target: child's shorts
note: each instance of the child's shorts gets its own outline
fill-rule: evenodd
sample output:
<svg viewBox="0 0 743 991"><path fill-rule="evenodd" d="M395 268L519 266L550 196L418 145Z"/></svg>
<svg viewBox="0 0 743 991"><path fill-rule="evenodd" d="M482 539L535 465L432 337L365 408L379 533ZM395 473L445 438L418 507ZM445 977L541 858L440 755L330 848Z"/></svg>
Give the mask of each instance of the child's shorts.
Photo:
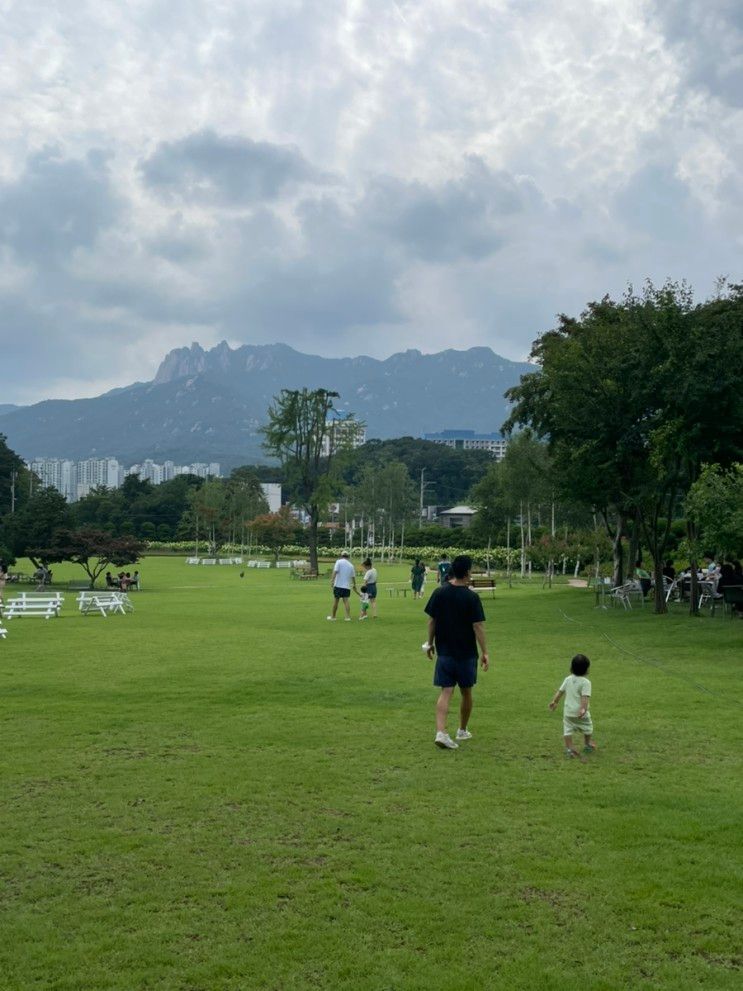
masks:
<svg viewBox="0 0 743 991"><path fill-rule="evenodd" d="M583 717L575 716L569 716L564 713L564 735L571 735L574 733L581 733L587 735L592 735L593 731L593 722L589 711Z"/></svg>

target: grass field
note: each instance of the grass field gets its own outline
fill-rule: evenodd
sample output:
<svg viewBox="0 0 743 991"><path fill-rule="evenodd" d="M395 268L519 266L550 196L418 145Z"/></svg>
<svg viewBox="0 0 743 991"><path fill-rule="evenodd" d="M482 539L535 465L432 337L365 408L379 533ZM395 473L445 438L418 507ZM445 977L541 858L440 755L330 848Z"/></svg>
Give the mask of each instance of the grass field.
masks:
<svg viewBox="0 0 743 991"><path fill-rule="evenodd" d="M13 619L0 645L2 804L0 988L66 991L208 991L324 989L456 989L739 989L743 982L740 930L743 704L741 621L595 609L592 594L563 586L499 588L494 601L484 597L493 666L475 688L474 738L454 753L435 749L431 665L419 648L426 632L421 602L387 596L386 582L404 579L407 569L382 567L378 621L328 624L329 584L292 582L286 573L186 566L182 559L150 558L141 563L144 586L129 617L78 616L70 592L60 620ZM576 651L590 655L597 754L582 764L563 759L560 716L546 707ZM55 579L82 578L80 569L55 567Z"/></svg>

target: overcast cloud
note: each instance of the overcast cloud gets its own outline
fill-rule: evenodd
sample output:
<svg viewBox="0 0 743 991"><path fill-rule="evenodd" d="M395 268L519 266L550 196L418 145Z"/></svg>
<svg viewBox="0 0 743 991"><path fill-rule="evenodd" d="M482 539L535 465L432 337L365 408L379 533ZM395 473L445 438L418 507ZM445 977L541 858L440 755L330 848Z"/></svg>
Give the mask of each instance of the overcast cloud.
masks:
<svg viewBox="0 0 743 991"><path fill-rule="evenodd" d="M313 354L385 356L411 346L426 351L485 344L509 358L522 359L559 311L577 313L588 300L645 280L688 279L702 298L711 292L718 274L743 281L743 8L734 0L199 0L81 1L67 5L45 0L0 3L0 313L2 403L87 396L152 376L168 349L189 344L285 342Z"/></svg>

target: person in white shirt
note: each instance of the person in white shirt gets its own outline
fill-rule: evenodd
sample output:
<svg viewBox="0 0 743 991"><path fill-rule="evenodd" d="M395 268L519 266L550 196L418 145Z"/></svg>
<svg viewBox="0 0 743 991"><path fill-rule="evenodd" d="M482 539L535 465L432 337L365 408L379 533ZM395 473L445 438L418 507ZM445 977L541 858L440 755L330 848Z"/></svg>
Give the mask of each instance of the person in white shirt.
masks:
<svg viewBox="0 0 743 991"><path fill-rule="evenodd" d="M343 601L346 621L350 621L350 593L352 588L356 591L355 569L349 559L348 552L344 551L335 563L331 579L331 586L333 590L333 603L331 615L327 616L327 620L335 621L339 601Z"/></svg>
<svg viewBox="0 0 743 991"><path fill-rule="evenodd" d="M571 674L567 676L549 704L549 709L554 710L563 696L565 697L563 721L565 752L566 757L573 758L580 756L573 747L572 732L580 732L584 734L584 753L593 753L596 749L592 738L593 728L589 707L592 690L590 681L586 676L591 662L584 654L576 654L571 661Z"/></svg>

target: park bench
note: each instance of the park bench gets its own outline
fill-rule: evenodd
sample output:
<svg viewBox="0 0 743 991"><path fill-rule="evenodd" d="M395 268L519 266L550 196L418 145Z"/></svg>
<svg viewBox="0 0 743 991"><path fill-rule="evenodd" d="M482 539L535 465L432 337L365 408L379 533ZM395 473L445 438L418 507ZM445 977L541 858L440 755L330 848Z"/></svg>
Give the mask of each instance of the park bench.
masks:
<svg viewBox="0 0 743 991"><path fill-rule="evenodd" d="M114 591L101 591L89 590L80 594L77 598L78 607L81 614L86 615L92 612L100 612L101 615L106 616L111 613L118 612L122 614L133 611L133 607L126 593Z"/></svg>
<svg viewBox="0 0 743 991"><path fill-rule="evenodd" d="M470 580L470 588L478 592L483 591L490 591L493 598L494 596L496 586L494 577L483 574L479 575L471 575Z"/></svg>
<svg viewBox="0 0 743 991"><path fill-rule="evenodd" d="M7 602L5 609L5 618L9 620L16 617L25 616L37 616L47 619L58 616L64 600L60 592L49 595L35 595L26 593L11 599Z"/></svg>
<svg viewBox="0 0 743 991"><path fill-rule="evenodd" d="M203 565L216 565L217 561L216 558L202 558L200 563Z"/></svg>
<svg viewBox="0 0 743 991"><path fill-rule="evenodd" d="M197 557L187 557L185 563L188 565L197 565L200 563L200 559Z"/></svg>

